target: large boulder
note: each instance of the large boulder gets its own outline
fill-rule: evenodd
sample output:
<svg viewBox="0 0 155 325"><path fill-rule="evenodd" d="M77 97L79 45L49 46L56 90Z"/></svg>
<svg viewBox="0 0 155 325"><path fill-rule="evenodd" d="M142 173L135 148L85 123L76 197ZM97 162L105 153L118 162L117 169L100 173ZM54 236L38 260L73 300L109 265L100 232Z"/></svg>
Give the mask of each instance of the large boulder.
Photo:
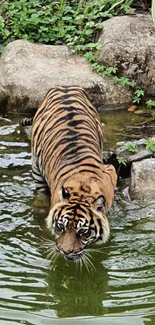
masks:
<svg viewBox="0 0 155 325"><path fill-rule="evenodd" d="M143 88L148 95L155 95L155 28L150 14L137 14L139 15L125 16L118 16L110 19L104 22L104 26L103 31L99 40L99 44L101 45L101 51L99 57L99 61L106 66L113 66L118 69L117 73L121 76L127 77L137 82L137 87Z"/></svg>
<svg viewBox="0 0 155 325"><path fill-rule="evenodd" d="M132 163L131 174L131 176L130 195L132 199L136 199L144 201L147 200L155 200L155 158L151 158L149 159L145 159L141 161L134 162Z"/></svg>
<svg viewBox="0 0 155 325"><path fill-rule="evenodd" d="M116 84L110 78L102 78L96 73L94 73L89 65L83 57L72 54L66 46L55 46L35 44L24 40L20 40L10 43L5 49L0 60L0 101L2 109L15 110L23 111L27 109L32 109L37 107L41 102L46 93L52 86L59 85L80 85L85 89L96 106L107 105L122 106L131 101L131 93L128 89Z"/></svg>

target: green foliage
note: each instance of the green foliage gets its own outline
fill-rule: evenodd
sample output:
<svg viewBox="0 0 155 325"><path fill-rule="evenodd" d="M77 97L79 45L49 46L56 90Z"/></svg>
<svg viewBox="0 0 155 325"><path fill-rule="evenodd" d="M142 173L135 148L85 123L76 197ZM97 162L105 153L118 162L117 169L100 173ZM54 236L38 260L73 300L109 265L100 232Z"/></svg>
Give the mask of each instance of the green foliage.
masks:
<svg viewBox="0 0 155 325"><path fill-rule="evenodd" d="M138 104L141 102L142 98L144 95L144 91L141 89L137 89L134 93L133 99L132 102Z"/></svg>
<svg viewBox="0 0 155 325"><path fill-rule="evenodd" d="M137 145L132 143L128 144L128 151L135 153L137 153L139 150Z"/></svg>
<svg viewBox="0 0 155 325"><path fill-rule="evenodd" d="M111 75L115 75L117 71L117 68L113 67L108 67L107 69L106 67L104 74L107 75L107 76L113 74Z"/></svg>
<svg viewBox="0 0 155 325"><path fill-rule="evenodd" d="M2 1L0 8L0 42L1 46L5 46L11 41L18 39L27 39L36 42L51 44L61 44L65 43L72 47L76 48L76 50L85 52L88 50L98 50L99 46L96 42L96 37L103 27L102 21L120 13L121 12L129 10L132 1L123 0L119 1L111 0L69 0L53 0L55 1L47 0L21 0L19 1Z"/></svg>
<svg viewBox="0 0 155 325"><path fill-rule="evenodd" d="M104 27L104 20L108 19L121 13L131 13L132 11L131 7L133 0L48 0L21 0L11 1L2 1L0 7L0 53L8 43L17 39L26 39L31 41L49 44L66 44L71 48L73 52L81 52L89 62L93 70L102 76L112 76L114 81L119 83L123 86L127 86L133 89L136 85L135 82L125 77L120 77L116 76L117 68L113 67L106 67L98 62L97 58L100 47L97 41L100 32ZM144 96L144 91L139 89L134 91L133 99L133 103L139 104ZM148 100L146 104L148 108L155 107L155 101ZM152 3L152 12L153 20L155 15L154 12L155 0Z"/></svg>
<svg viewBox="0 0 155 325"><path fill-rule="evenodd" d="M148 139L146 142L146 149L148 149L152 151L153 152L155 152L155 141L152 139Z"/></svg>
<svg viewBox="0 0 155 325"><path fill-rule="evenodd" d="M151 108L155 107L155 101L154 101L150 99L151 100L146 101L147 108Z"/></svg>
<svg viewBox="0 0 155 325"><path fill-rule="evenodd" d="M121 156L117 156L117 160L119 164L119 165L123 165L126 166L127 164L127 159L126 158Z"/></svg>
<svg viewBox="0 0 155 325"><path fill-rule="evenodd" d="M117 69L113 67L109 67L107 68L103 65L97 62L97 60L93 52L91 51L89 51L85 53L84 56L87 59L91 66L92 70L94 70L99 74L102 76L106 75L108 76L116 74Z"/></svg>
<svg viewBox="0 0 155 325"><path fill-rule="evenodd" d="M132 88L136 86L136 83L134 81L130 81L127 77L115 77L115 81L119 83L123 86L127 86L132 87Z"/></svg>

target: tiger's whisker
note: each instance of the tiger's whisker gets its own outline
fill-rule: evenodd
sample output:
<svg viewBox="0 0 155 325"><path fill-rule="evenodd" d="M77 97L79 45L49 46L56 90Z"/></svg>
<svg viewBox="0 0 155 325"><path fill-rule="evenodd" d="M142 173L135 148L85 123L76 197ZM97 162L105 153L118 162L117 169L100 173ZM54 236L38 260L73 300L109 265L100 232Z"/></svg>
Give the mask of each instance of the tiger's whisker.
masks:
<svg viewBox="0 0 155 325"><path fill-rule="evenodd" d="M83 263L85 266L88 272L90 273L89 264L86 256L84 254L83 256Z"/></svg>
<svg viewBox="0 0 155 325"><path fill-rule="evenodd" d="M91 248L86 248L86 251L90 251L88 252L92 253L90 252L94 253L92 252L97 253L95 252L99 253L103 253L103 251L99 249Z"/></svg>
<svg viewBox="0 0 155 325"><path fill-rule="evenodd" d="M84 256L85 260L87 264L90 268L90 270L96 270L94 265L90 259L87 253L85 251Z"/></svg>
<svg viewBox="0 0 155 325"><path fill-rule="evenodd" d="M53 257L57 254L58 254L56 250L54 249L49 248L49 249L46 250L46 255L47 253L46 258L49 259L47 258L52 258L53 260Z"/></svg>
<svg viewBox="0 0 155 325"><path fill-rule="evenodd" d="M83 263L82 256L79 261L80 268L80 272L82 272L82 267Z"/></svg>
<svg viewBox="0 0 155 325"><path fill-rule="evenodd" d="M45 253L46 254L50 254L52 256L55 252L55 250L47 249Z"/></svg>
<svg viewBox="0 0 155 325"><path fill-rule="evenodd" d="M51 251L46 255L47 260L48 259L50 258L53 259L55 255L55 252Z"/></svg>

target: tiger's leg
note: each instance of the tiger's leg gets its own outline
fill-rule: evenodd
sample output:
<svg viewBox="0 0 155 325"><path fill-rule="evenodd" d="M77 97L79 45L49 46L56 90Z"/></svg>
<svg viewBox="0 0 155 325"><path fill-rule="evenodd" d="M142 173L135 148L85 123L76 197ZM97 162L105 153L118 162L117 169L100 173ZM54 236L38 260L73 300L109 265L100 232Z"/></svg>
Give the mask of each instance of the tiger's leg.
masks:
<svg viewBox="0 0 155 325"><path fill-rule="evenodd" d="M38 166L37 162L33 160L32 163L32 176L34 180L37 192L46 192L48 187L45 179L43 175L43 173Z"/></svg>
<svg viewBox="0 0 155 325"><path fill-rule="evenodd" d="M46 183L45 179L41 174L39 169L33 161L32 163L32 174L35 184L37 193L35 199L33 203L33 206L37 212L38 212L42 213L45 209L49 208L50 202L48 187L47 183Z"/></svg>

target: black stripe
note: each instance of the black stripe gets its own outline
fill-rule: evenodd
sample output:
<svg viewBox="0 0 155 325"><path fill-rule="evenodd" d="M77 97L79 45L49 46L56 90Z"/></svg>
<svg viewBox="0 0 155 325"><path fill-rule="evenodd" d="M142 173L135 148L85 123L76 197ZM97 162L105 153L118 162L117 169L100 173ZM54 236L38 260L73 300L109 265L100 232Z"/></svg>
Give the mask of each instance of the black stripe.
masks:
<svg viewBox="0 0 155 325"><path fill-rule="evenodd" d="M70 127L75 127L79 124L82 124L83 122L83 120L73 120L69 122L68 125Z"/></svg>
<svg viewBox="0 0 155 325"><path fill-rule="evenodd" d="M63 117L60 117L52 126L51 128L48 128L47 132L44 134L46 135L51 132L52 132L52 131L55 126L58 127L61 123L64 119ZM39 142L40 137L42 133L42 128L45 127L46 124L44 124L41 129L38 135L37 136L37 142ZM36 137L36 132L37 134L38 129L40 126L39 124L35 131L33 135L33 139L34 138ZM49 123L49 120L47 120L47 123ZM59 125L58 124L59 122Z"/></svg>
<svg viewBox="0 0 155 325"><path fill-rule="evenodd" d="M100 237L103 233L102 223L100 219L97 219L98 225L99 223L100 231L99 229Z"/></svg>
<svg viewBox="0 0 155 325"><path fill-rule="evenodd" d="M83 219L81 220L85 219L85 216L79 213L80 214L76 213L76 215L80 220ZM85 213L86 215L86 212Z"/></svg>
<svg viewBox="0 0 155 325"><path fill-rule="evenodd" d="M60 176L62 179L65 175L66 177L64 181L64 184L65 182L68 178L68 172L70 175L72 171L75 171L76 174L75 165L74 167L65 172L60 175ZM83 169L79 172L81 173L82 172L86 172L86 173L90 172L90 170L88 169ZM96 171L93 171L91 170L91 174L94 174L97 178L98 175ZM58 171L55 176L55 180L56 179L58 175ZM78 166L81 167L81 166L82 165Z"/></svg>
<svg viewBox="0 0 155 325"><path fill-rule="evenodd" d="M86 157L80 157L78 160L77 157L75 157L75 161L70 161L67 163L65 163L65 167L71 166L74 165L74 168L79 166L83 166L81 164L81 162L87 159L93 159L98 163L102 164L102 161L98 160L99 159L92 157L94 156L88 155L84 156ZM61 171L63 167L62 166L57 170L57 174Z"/></svg>

